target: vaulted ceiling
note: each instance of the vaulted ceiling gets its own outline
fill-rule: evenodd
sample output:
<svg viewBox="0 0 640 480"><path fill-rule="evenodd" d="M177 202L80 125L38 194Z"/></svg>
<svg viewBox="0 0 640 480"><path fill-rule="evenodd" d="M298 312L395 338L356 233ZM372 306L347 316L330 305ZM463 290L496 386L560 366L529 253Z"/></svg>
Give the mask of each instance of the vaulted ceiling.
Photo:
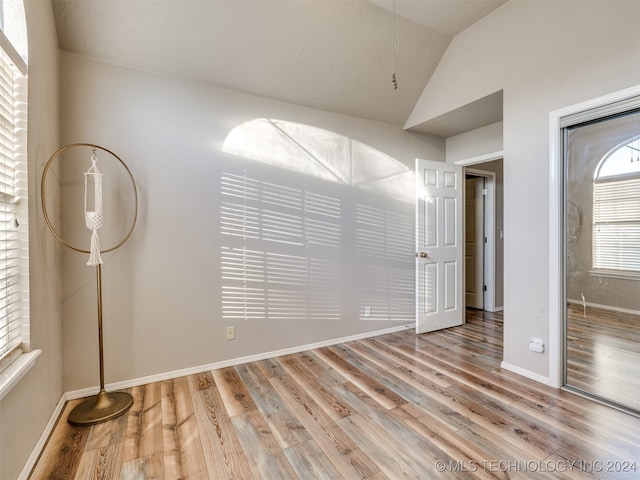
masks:
<svg viewBox="0 0 640 480"><path fill-rule="evenodd" d="M138 69L166 74L301 105L400 125L404 124L453 37L503 4L507 0L395 0L386 0L95 0L53 0L59 46L64 51ZM394 89L391 78L395 70L398 88ZM441 130L426 133L450 134L452 129Z"/></svg>

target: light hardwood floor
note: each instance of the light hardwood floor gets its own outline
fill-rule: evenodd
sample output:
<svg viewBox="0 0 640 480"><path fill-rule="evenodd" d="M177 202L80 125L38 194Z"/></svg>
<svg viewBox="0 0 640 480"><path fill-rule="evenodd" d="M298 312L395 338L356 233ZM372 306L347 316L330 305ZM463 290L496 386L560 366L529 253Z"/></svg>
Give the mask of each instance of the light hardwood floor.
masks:
<svg viewBox="0 0 640 480"><path fill-rule="evenodd" d="M567 384L582 391L614 402L620 405L640 412L640 316L588 306L585 311L581 305L571 304L567 311Z"/></svg>
<svg viewBox="0 0 640 480"><path fill-rule="evenodd" d="M133 388L134 407L119 419L93 427L77 428L67 425L68 404L30 478L35 479L269 479L324 478L328 479L531 478L627 478L640 478L640 419L564 391L552 389L500 368L502 345L502 317L470 312L467 325L424 335L406 331Z"/></svg>

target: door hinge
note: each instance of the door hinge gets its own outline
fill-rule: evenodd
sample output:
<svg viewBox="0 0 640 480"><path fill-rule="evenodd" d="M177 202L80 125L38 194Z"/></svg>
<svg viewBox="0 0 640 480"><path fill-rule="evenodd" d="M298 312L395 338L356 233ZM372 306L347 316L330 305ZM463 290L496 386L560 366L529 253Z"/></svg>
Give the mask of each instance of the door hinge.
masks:
<svg viewBox="0 0 640 480"><path fill-rule="evenodd" d="M482 195L484 196L488 195L488 189L484 189L483 187L482 191Z"/></svg>
<svg viewBox="0 0 640 480"><path fill-rule="evenodd" d="M487 243L488 241L488 237L484 237L484 243Z"/></svg>
<svg viewBox="0 0 640 480"><path fill-rule="evenodd" d="M486 293L487 289L487 285L484 285L483 288L483 289Z"/></svg>

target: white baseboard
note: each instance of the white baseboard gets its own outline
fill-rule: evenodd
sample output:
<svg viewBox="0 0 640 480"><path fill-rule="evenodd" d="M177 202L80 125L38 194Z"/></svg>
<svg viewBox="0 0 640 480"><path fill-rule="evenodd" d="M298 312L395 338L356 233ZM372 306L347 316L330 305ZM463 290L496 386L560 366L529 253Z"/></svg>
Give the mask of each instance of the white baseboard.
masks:
<svg viewBox="0 0 640 480"><path fill-rule="evenodd" d="M180 377L243 364L286 355L358 340L415 328L415 323L400 326L333 339L325 341L268 352L192 367L112 383L104 386L109 391L124 389L143 385L155 382L168 380ZM67 401L86 397L97 394L99 390L98 386L67 392L64 397Z"/></svg>
<svg viewBox="0 0 640 480"><path fill-rule="evenodd" d="M553 386L549 378L519 367L515 366L503 361L501 364L501 368L512 372L530 379L535 381L549 386Z"/></svg>
<svg viewBox="0 0 640 480"><path fill-rule="evenodd" d="M57 404L51 415L49 420L42 433L31 454L19 475L17 480L27 480L46 444L61 414L66 402L65 394L63 394Z"/></svg>
<svg viewBox="0 0 640 480"><path fill-rule="evenodd" d="M628 309L614 306L608 305L599 304L591 302L582 302L582 300L572 299L567 299L568 303L581 306L585 305L589 307L621 313L625 313L640 316L640 311L632 309Z"/></svg>
<svg viewBox="0 0 640 480"><path fill-rule="evenodd" d="M501 312L505 309L504 308L503 306L495 306L491 309L492 308L485 308L484 310L488 312L493 313Z"/></svg>

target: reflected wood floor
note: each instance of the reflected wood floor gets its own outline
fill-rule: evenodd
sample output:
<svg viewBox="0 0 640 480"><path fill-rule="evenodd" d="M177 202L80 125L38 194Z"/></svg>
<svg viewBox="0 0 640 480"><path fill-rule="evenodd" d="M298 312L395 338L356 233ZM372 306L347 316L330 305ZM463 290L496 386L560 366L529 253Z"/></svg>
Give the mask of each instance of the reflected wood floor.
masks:
<svg viewBox="0 0 640 480"><path fill-rule="evenodd" d="M581 305L570 304L567 310L567 384L580 390L617 403L640 412L640 316L588 306L585 311Z"/></svg>
<svg viewBox="0 0 640 480"><path fill-rule="evenodd" d="M538 478L640 478L640 419L564 391L556 390L499 368L502 355L502 321L499 315L469 312L467 325L418 336L411 330L131 388L135 401L131 411L118 419L92 427L72 427L65 421L72 404L67 405L30 479L257 479L324 479Z"/></svg>

